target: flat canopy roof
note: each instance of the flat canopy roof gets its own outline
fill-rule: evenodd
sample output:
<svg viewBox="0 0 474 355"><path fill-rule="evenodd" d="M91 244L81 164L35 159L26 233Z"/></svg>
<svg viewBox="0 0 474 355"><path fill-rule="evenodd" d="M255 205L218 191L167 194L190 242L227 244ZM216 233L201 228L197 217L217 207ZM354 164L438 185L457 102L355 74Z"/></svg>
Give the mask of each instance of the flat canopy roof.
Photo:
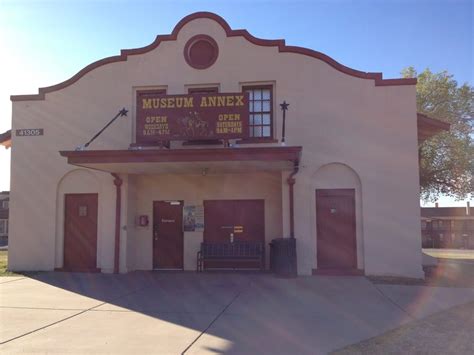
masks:
<svg viewBox="0 0 474 355"><path fill-rule="evenodd" d="M430 117L420 113L417 113L418 142L421 143L427 139L440 133L444 131L450 131L450 124Z"/></svg>
<svg viewBox="0 0 474 355"><path fill-rule="evenodd" d="M11 147L11 130L9 130L5 132L0 134L0 145L6 146L5 147L6 149Z"/></svg>
<svg viewBox="0 0 474 355"><path fill-rule="evenodd" d="M66 157L69 164L114 173L137 174L184 173L199 173L242 172L271 171L293 170L299 163L302 150L302 146L293 146L291 147L262 147L197 149L162 149L128 150L60 151L61 156Z"/></svg>

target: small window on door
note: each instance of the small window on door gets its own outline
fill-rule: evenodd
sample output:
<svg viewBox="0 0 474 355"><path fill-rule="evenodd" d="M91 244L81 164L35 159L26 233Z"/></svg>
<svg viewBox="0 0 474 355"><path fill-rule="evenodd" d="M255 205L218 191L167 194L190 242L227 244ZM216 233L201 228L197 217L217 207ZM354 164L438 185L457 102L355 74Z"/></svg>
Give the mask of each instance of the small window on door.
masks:
<svg viewBox="0 0 474 355"><path fill-rule="evenodd" d="M85 205L81 205L80 207L79 205L78 211L79 217L86 217L87 215L87 206Z"/></svg>

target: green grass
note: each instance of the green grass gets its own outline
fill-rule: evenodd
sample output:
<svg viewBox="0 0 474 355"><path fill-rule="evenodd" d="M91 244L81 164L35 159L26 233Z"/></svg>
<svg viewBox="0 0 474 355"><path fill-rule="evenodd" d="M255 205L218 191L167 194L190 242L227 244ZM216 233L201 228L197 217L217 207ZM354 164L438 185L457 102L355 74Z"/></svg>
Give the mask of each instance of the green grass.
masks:
<svg viewBox="0 0 474 355"><path fill-rule="evenodd" d="M436 258L449 259L462 259L466 260L473 259L474 261L474 249L423 249L424 252L429 255Z"/></svg>
<svg viewBox="0 0 474 355"><path fill-rule="evenodd" d="M3 251L0 251L0 277L5 276L21 276L18 274L14 273L7 270L8 260L8 253L9 252L1 250Z"/></svg>

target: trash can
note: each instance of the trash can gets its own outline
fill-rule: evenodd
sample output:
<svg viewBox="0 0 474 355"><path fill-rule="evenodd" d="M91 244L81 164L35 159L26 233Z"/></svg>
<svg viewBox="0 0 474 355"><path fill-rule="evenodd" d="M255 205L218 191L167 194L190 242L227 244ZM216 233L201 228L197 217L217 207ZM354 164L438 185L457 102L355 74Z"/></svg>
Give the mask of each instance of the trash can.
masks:
<svg viewBox="0 0 474 355"><path fill-rule="evenodd" d="M282 277L297 277L297 267L296 244L296 238L278 238L271 241L270 246L270 268L277 276Z"/></svg>

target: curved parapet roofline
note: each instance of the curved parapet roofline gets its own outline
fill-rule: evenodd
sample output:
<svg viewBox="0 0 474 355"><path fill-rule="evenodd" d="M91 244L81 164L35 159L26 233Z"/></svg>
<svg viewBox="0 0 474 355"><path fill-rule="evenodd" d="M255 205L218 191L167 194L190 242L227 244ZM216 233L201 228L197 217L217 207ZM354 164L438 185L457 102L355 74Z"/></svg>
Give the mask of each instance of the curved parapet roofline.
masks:
<svg viewBox="0 0 474 355"><path fill-rule="evenodd" d="M277 47L280 53L295 53L315 58L323 61L337 70L344 73L358 78L374 80L376 86L411 85L416 85L416 78L386 79L382 79L382 73L372 72L365 72L356 70L343 65L332 58L320 52L306 48L294 46L286 46L284 39L270 40L257 38L251 35L248 31L243 29L233 30L225 20L216 14L209 12L196 12L185 17L177 23L171 34L167 35L158 35L151 44L141 48L121 50L120 55L105 58L92 63L85 67L69 79L58 84L43 88L39 88L39 93L30 95L11 95L11 101L44 100L46 93L57 91L73 84L86 74L96 68L111 63L126 61L129 55L137 55L146 53L158 47L161 42L168 41L175 41L180 30L188 23L196 19L203 18L211 19L219 23L226 33L227 37L243 37L250 42L256 45L262 46Z"/></svg>

